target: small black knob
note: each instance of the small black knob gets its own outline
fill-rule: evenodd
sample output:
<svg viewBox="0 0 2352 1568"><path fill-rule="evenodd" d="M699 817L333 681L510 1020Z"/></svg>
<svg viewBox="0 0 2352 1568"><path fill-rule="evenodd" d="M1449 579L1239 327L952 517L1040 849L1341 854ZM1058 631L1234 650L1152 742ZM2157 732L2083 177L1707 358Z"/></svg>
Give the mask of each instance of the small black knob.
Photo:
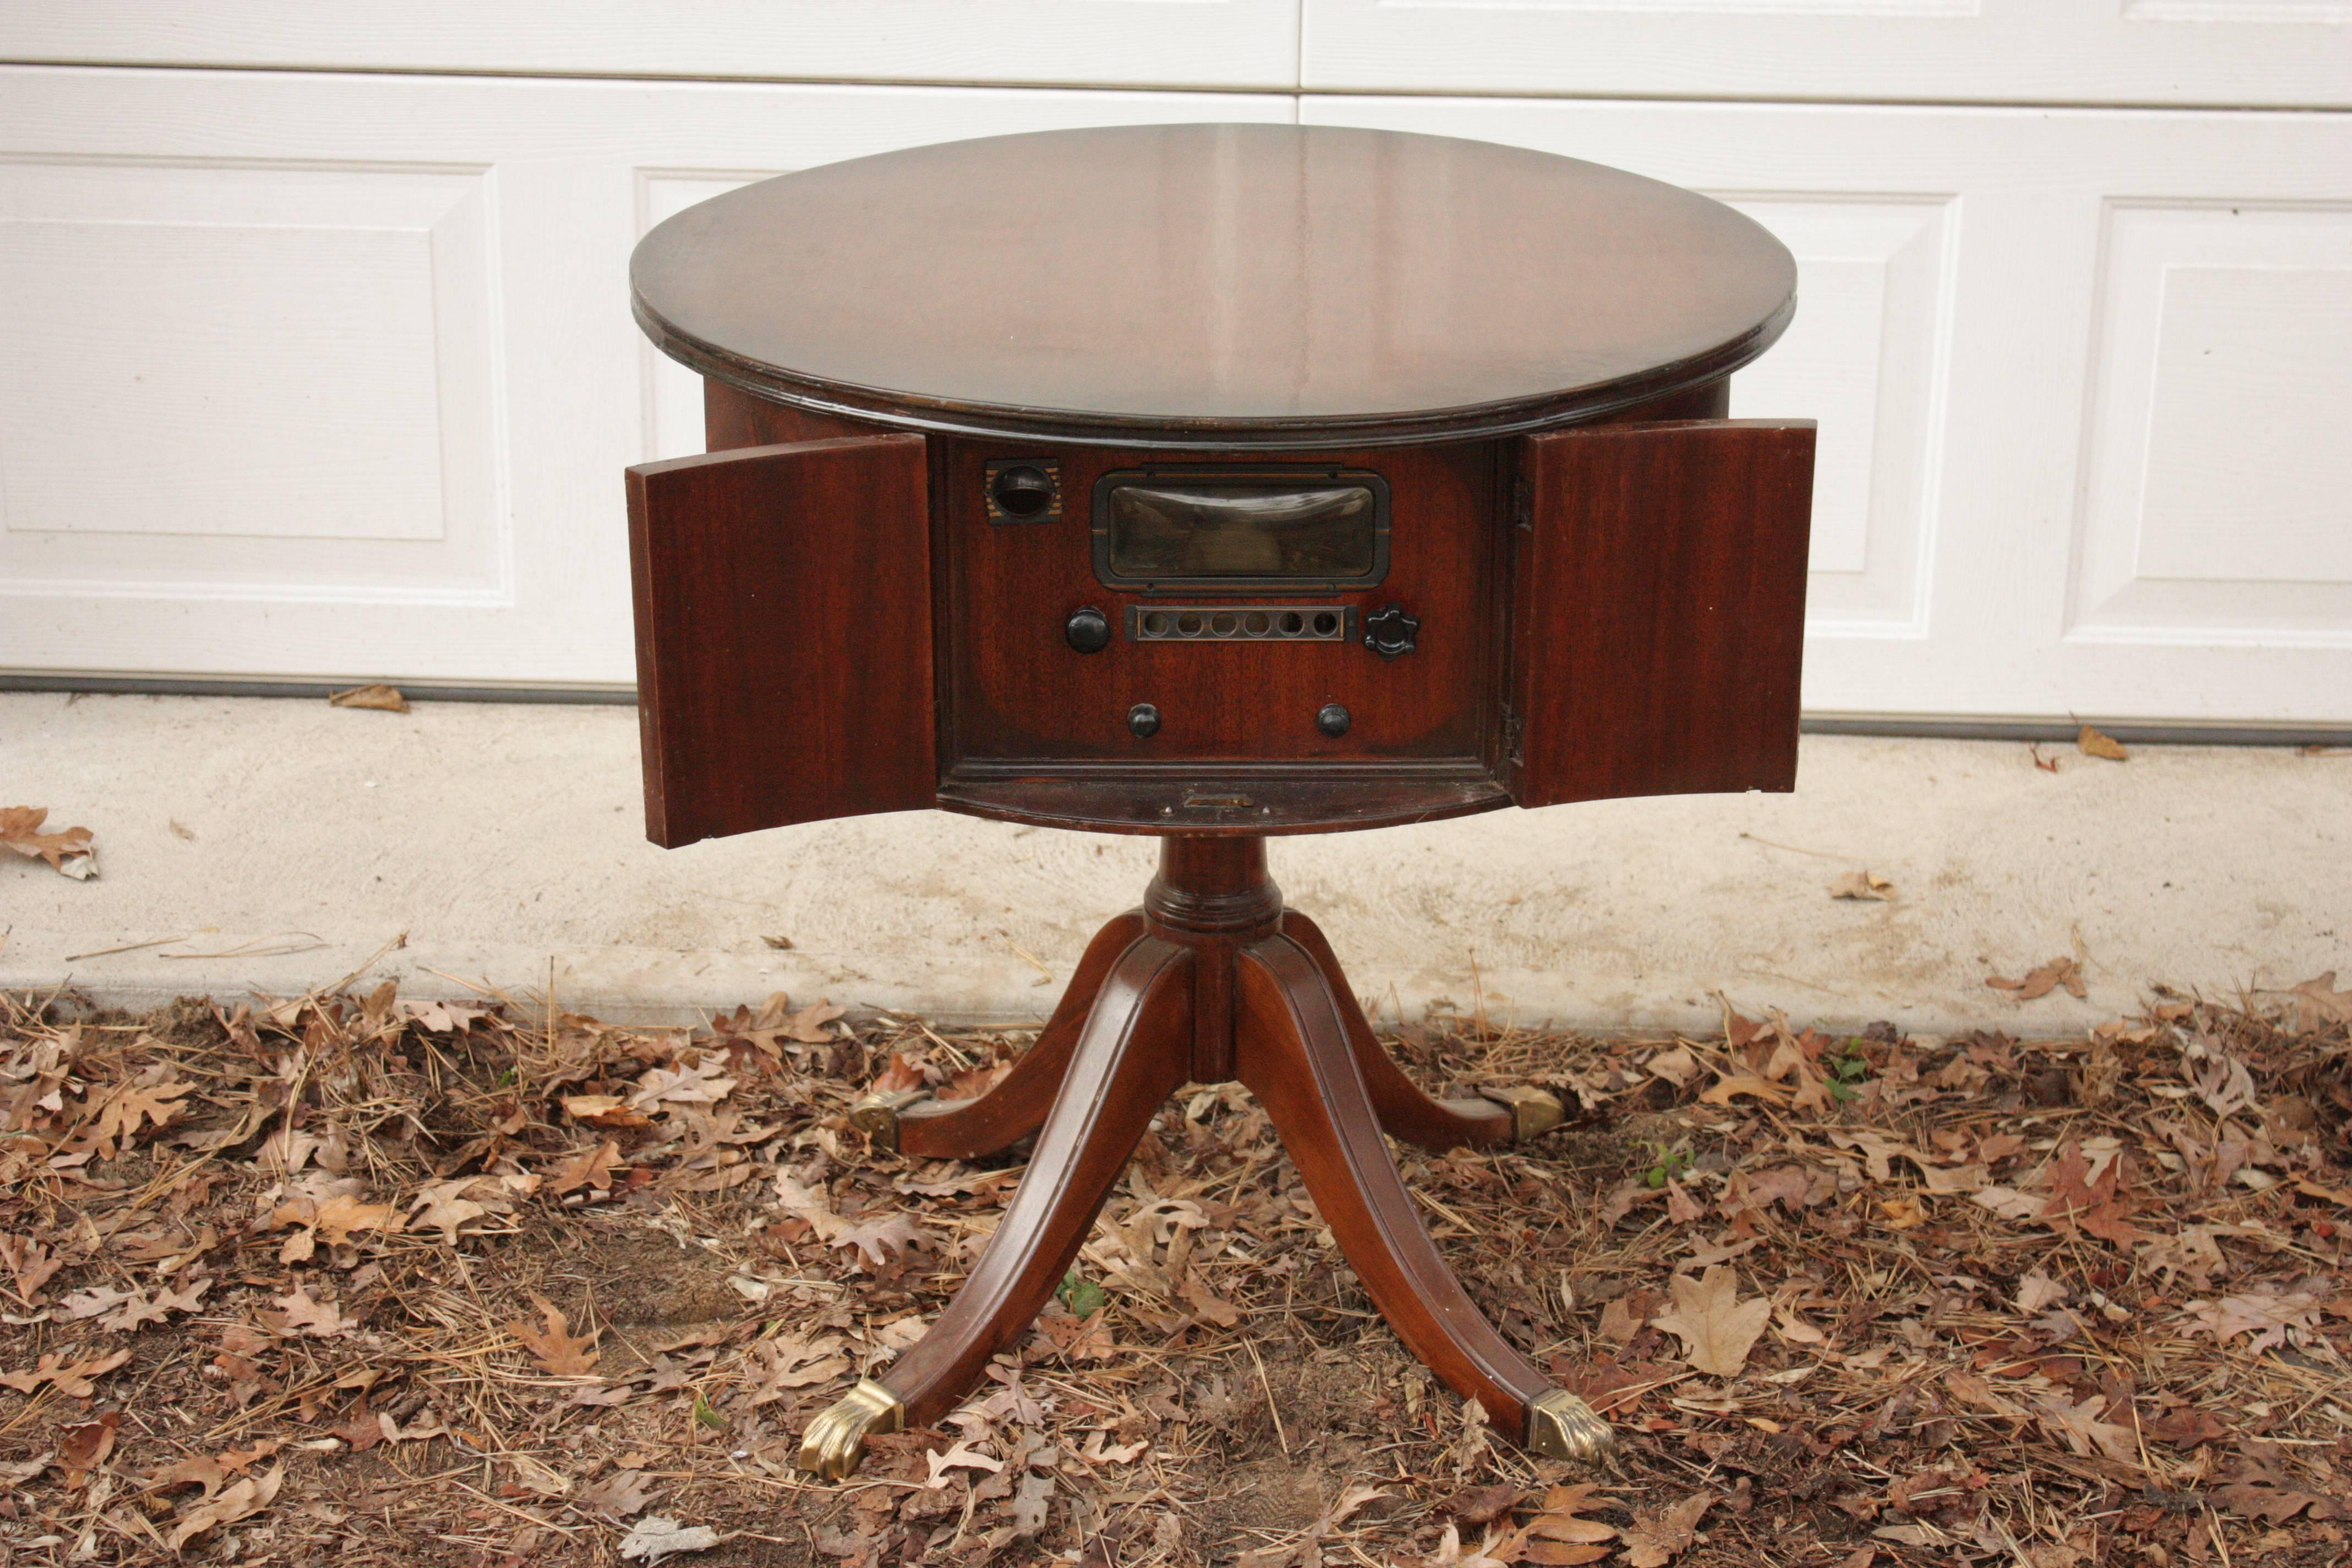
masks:
<svg viewBox="0 0 2352 1568"><path fill-rule="evenodd" d="M1345 735L1350 728L1351 717L1348 708L1333 701L1325 705L1318 710L1316 719L1317 728L1327 736L1336 738Z"/></svg>
<svg viewBox="0 0 2352 1568"><path fill-rule="evenodd" d="M1015 519L1034 519L1046 511L1055 500L1055 487L1052 478L1042 467L1021 463L997 469L991 482L991 494L1000 510Z"/></svg>
<svg viewBox="0 0 2352 1568"><path fill-rule="evenodd" d="M1414 650L1420 621L1394 604L1364 617L1363 646L1384 659L1391 659Z"/></svg>
<svg viewBox="0 0 2352 1568"><path fill-rule="evenodd" d="M1092 605L1075 610L1068 617L1065 627L1066 638L1071 647L1082 654L1098 653L1108 646L1111 638L1110 623L1103 612Z"/></svg>
<svg viewBox="0 0 2352 1568"><path fill-rule="evenodd" d="M1131 733L1139 739L1150 739L1159 731L1161 722L1160 715L1156 706L1149 703L1138 703L1131 708L1128 716L1128 724Z"/></svg>

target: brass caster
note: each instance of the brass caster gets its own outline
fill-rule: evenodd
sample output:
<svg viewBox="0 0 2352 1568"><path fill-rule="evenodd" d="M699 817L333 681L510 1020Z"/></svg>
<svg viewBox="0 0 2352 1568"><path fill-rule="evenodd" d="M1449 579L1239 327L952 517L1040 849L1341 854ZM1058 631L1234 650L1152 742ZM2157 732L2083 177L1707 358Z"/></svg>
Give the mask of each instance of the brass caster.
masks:
<svg viewBox="0 0 2352 1568"><path fill-rule="evenodd" d="M1538 1397L1529 1407L1526 1447L1541 1456L1590 1462L1596 1461L1615 1447L1615 1433L1583 1400L1563 1390L1552 1390Z"/></svg>
<svg viewBox="0 0 2352 1568"><path fill-rule="evenodd" d="M1479 1089L1481 1097L1508 1109L1513 1116L1513 1142L1527 1142L1559 1125L1566 1119L1563 1102L1552 1093L1530 1087L1516 1086Z"/></svg>
<svg viewBox="0 0 2352 1568"><path fill-rule="evenodd" d="M804 1432L797 1460L799 1468L826 1479L840 1480L852 1474L862 1458L868 1436L896 1432L904 1426L905 1409L898 1397L874 1380L861 1378L849 1393L814 1419Z"/></svg>
<svg viewBox="0 0 2352 1568"><path fill-rule="evenodd" d="M898 1127L899 1114L907 1107L931 1097L928 1089L906 1089L870 1093L854 1104L847 1116L851 1125L866 1135L875 1145L894 1152L899 1148Z"/></svg>

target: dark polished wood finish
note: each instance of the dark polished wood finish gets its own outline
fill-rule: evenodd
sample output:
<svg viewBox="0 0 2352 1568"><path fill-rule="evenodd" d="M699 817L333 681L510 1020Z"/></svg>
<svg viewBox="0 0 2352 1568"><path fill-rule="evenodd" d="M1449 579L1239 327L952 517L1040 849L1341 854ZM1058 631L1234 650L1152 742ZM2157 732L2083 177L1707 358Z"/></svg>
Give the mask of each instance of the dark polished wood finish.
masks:
<svg viewBox="0 0 2352 1568"><path fill-rule="evenodd" d="M629 469L628 493L648 837L666 847L801 821L931 805L937 784L924 440L894 434L768 447L644 465ZM879 627L919 651L918 657L850 657Z"/></svg>
<svg viewBox="0 0 2352 1568"><path fill-rule="evenodd" d="M942 1416L1058 1284L1144 1127L1181 1082L1239 1079L1259 1098L1363 1283L1406 1343L1504 1429L1551 1455L1592 1458L1608 1431L1480 1318L1423 1231L1384 1138L1441 1150L1530 1137L1559 1119L1559 1101L1528 1089L1437 1100L1383 1052L1321 932L1283 904L1265 870L1265 839L1607 796L1792 786L1813 432L1809 425L1727 420L1727 376L1774 340L1793 310L1794 262L1759 226L1718 203L1614 170L1488 143L1335 128L1162 125L993 138L854 161L759 184L691 208L651 232L632 264L636 315L659 346L705 375L709 457L632 469L630 491L649 831L659 843L926 805L1001 819L1160 837L1163 862L1142 903L1097 934L1037 1044L983 1097L868 1096L852 1124L916 1157L972 1157L1036 1136L1023 1184L977 1268L922 1343L810 1424L802 1463L846 1475L870 1434ZM1176 469L1200 491L1244 465L1336 482L1340 469L1388 501L1384 574L1265 587L1264 560L1361 561L1363 546L1302 533L1193 498L1177 502L1178 559L1230 550L1247 583L1185 591L1098 566L1091 531L1096 479L1123 469ZM1168 641L1136 636L1129 611L1223 603L1354 616L1343 641ZM1355 635L1391 608L1419 624L1411 647ZM990 488L1024 465L1027 490Z"/></svg>
<svg viewBox="0 0 2352 1568"><path fill-rule="evenodd" d="M1533 436L1520 444L1531 503L1518 539L1512 636L1514 721L1507 729L1505 778L1520 805L1649 795L1794 788L1814 434L1812 422L1714 421L1603 426Z"/></svg>
<svg viewBox="0 0 2352 1568"><path fill-rule="evenodd" d="M781 403L905 428L1130 446L1337 448L1492 437L1584 417L1723 377L1769 347L1791 313L1794 264L1765 230L1727 206L1639 175L1554 155L1459 139L1335 127L1229 124L1118 127L982 138L839 163L762 182L699 204L659 225L638 247L631 274L637 319L665 351L709 376Z"/></svg>
<svg viewBox="0 0 2352 1568"><path fill-rule="evenodd" d="M1169 837L1141 910L1115 919L1095 940L1039 1044L988 1095L937 1111L908 1106L896 1126L902 1152L989 1152L1035 1129L1039 1140L1013 1198L975 1270L920 1344L876 1380L915 1426L938 1421L968 1392L990 1357L1018 1338L1064 1275L1139 1135L1167 1097L1184 1083L1240 1079L1265 1106L1322 1215L1384 1315L1413 1351L1464 1396L1477 1398L1501 1430L1524 1435L1530 1405L1551 1386L1476 1310L1432 1244L1382 1138L1385 1131L1438 1151L1510 1139L1511 1113L1489 1101L1437 1101L1414 1085L1378 1045L1322 935L1306 918L1284 910L1259 838ZM1053 1100L1039 1121L1041 1087Z"/></svg>

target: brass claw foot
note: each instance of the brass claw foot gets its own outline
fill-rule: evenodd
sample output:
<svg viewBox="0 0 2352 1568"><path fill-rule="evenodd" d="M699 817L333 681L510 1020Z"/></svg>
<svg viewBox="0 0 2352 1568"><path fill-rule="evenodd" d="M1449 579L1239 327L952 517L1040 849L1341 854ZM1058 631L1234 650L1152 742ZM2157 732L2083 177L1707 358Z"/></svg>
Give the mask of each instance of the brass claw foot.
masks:
<svg viewBox="0 0 2352 1568"><path fill-rule="evenodd" d="M907 1107L931 1097L926 1089L870 1093L854 1104L847 1116L852 1126L867 1136L877 1146L894 1152L899 1147L898 1122L900 1111Z"/></svg>
<svg viewBox="0 0 2352 1568"><path fill-rule="evenodd" d="M876 1381L862 1378L846 1395L816 1416L805 1430L797 1460L799 1468L826 1479L843 1479L852 1474L862 1458L868 1436L901 1430L906 1412L898 1398Z"/></svg>
<svg viewBox="0 0 2352 1568"><path fill-rule="evenodd" d="M1616 1439L1612 1429L1581 1399L1563 1390L1552 1390L1538 1396L1528 1407L1527 1447L1541 1456L1593 1462L1613 1448Z"/></svg>
<svg viewBox="0 0 2352 1568"><path fill-rule="evenodd" d="M1549 1092L1526 1086L1480 1089L1480 1097L1507 1108L1513 1117L1513 1142L1528 1142L1562 1123L1566 1113L1562 1101Z"/></svg>

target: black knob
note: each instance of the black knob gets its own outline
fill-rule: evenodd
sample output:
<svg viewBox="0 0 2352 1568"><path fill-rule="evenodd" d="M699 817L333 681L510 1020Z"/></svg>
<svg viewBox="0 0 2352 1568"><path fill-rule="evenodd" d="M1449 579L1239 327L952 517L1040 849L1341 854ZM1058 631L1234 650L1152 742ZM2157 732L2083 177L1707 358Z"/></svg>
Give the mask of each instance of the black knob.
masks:
<svg viewBox="0 0 2352 1568"><path fill-rule="evenodd" d="M1128 716L1128 724L1131 733L1139 739L1150 739L1159 731L1161 722L1160 712L1154 705L1148 703L1138 703L1131 708Z"/></svg>
<svg viewBox="0 0 2352 1568"><path fill-rule="evenodd" d="M991 480L991 494L999 510L1016 520L1039 517L1052 506L1056 489L1050 475L1041 466L1020 464L999 468Z"/></svg>
<svg viewBox="0 0 2352 1568"><path fill-rule="evenodd" d="M1363 646L1384 659L1391 659L1414 650L1420 621L1394 604L1364 617Z"/></svg>
<svg viewBox="0 0 2352 1568"><path fill-rule="evenodd" d="M1351 717L1348 708L1333 701L1325 705L1318 710L1316 719L1317 728L1327 736L1336 738L1345 735L1350 728Z"/></svg>
<svg viewBox="0 0 2352 1568"><path fill-rule="evenodd" d="M1068 617L1065 627L1066 638L1071 647L1082 654L1098 653L1108 646L1111 638L1110 623L1103 612L1092 605L1075 610Z"/></svg>

